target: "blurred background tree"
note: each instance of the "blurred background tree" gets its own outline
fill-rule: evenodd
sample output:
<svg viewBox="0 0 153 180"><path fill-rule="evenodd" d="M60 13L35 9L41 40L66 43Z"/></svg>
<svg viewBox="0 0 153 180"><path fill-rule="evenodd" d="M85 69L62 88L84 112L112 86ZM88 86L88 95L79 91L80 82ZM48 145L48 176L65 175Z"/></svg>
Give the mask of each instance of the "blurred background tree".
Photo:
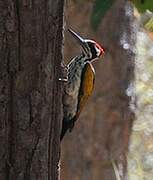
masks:
<svg viewBox="0 0 153 180"><path fill-rule="evenodd" d="M117 0L108 0L102 1L98 0L82 1L76 1L68 0L66 5L65 18L67 27L71 27L85 37L94 38L102 44L106 50L106 56L98 62L94 63L96 71L96 86L92 97L85 108L72 133L66 136L62 144L62 153L61 176L61 180L97 180L101 179L106 180L117 180L112 166L111 157L117 166L118 172L121 179L136 180L152 180L153 174L153 147L152 143L153 133L153 86L152 82L153 76L153 15L153 4L151 0L131 0L127 1ZM66 37L65 42L65 61L69 61L74 56L79 53L79 47L67 32L65 32Z"/></svg>
<svg viewBox="0 0 153 180"><path fill-rule="evenodd" d="M136 39L136 46L135 53L136 51L135 66L135 92L137 100L135 110L135 120L133 125L130 143L129 147L128 160L128 179L133 180L140 180L142 179L149 180L153 179L153 120L153 2L149 0L132 0L135 6L134 13L135 17Z"/></svg>
<svg viewBox="0 0 153 180"><path fill-rule="evenodd" d="M134 19L133 12L133 8L129 2L121 0L111 1L107 1L108 5L103 2L105 1L67 1L65 13L66 27L70 27L81 34L82 36L95 39L103 45L106 50L105 58L98 60L100 61L93 64L96 70L96 83L94 92L91 99L86 106L72 133L67 134L62 144L61 180L97 180L101 179L106 180L111 180L116 179L111 160L112 157L119 169L119 173L122 178L125 177L126 171L126 156L128 148L129 138L132 122L134 118L134 114L131 109L130 105L132 100L132 96L128 91L134 76L134 56L133 49L135 44L135 40L133 34L133 23ZM70 59L80 52L80 48L67 32L65 30L65 61L70 61Z"/></svg>

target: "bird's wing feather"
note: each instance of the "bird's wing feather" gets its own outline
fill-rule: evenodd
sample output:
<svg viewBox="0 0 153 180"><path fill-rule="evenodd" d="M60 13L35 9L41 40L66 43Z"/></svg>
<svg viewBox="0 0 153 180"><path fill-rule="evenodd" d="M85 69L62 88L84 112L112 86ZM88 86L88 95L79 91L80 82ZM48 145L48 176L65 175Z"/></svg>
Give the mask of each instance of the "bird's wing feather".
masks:
<svg viewBox="0 0 153 180"><path fill-rule="evenodd" d="M93 91L94 85L95 73L92 64L90 62L86 62L86 63L83 69L81 76L81 82L79 90L78 101L77 109L76 114L73 119L70 120L72 121L68 121L63 119L63 122L62 129L60 138L61 142L63 138L68 129L71 131L73 129L75 122L78 118L89 97L90 97Z"/></svg>
<svg viewBox="0 0 153 180"><path fill-rule="evenodd" d="M91 63L90 62L86 62L86 63L83 69L81 78L81 82L79 91L79 95L78 102L77 111L75 117L75 121L77 120L80 114L88 99L91 95L93 91L94 85L95 76L95 72L93 67Z"/></svg>

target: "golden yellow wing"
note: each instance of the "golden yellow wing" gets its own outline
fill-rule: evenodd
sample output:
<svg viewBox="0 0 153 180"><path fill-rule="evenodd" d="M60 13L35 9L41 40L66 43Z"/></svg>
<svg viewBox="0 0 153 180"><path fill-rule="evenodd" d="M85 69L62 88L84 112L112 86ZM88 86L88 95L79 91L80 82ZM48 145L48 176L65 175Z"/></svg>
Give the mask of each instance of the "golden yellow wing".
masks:
<svg viewBox="0 0 153 180"><path fill-rule="evenodd" d="M88 61L84 67L81 78L81 83L79 93L79 97L76 115L75 117L75 121L77 120L80 114L80 113L85 105L88 99L91 95L93 91L94 86L95 74L94 69L91 63L89 62Z"/></svg>

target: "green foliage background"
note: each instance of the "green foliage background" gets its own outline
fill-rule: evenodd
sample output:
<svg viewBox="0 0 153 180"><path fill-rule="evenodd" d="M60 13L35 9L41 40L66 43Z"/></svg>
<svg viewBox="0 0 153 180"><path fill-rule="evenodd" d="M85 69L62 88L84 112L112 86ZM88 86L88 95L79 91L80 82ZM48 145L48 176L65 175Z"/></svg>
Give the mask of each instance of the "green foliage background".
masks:
<svg viewBox="0 0 153 180"><path fill-rule="evenodd" d="M91 23L91 27L96 31L102 19L113 4L116 1L114 0L95 0L93 7L90 21ZM140 13L142 13L146 11L147 9L153 12L153 0L131 0Z"/></svg>
<svg viewBox="0 0 153 180"><path fill-rule="evenodd" d="M153 11L153 0L132 0L135 6L138 10L141 14L142 13L146 11L147 9L151 11Z"/></svg>
<svg viewBox="0 0 153 180"><path fill-rule="evenodd" d="M96 30L102 19L105 15L109 8L111 7L115 0L95 0L91 16L91 25L94 30Z"/></svg>

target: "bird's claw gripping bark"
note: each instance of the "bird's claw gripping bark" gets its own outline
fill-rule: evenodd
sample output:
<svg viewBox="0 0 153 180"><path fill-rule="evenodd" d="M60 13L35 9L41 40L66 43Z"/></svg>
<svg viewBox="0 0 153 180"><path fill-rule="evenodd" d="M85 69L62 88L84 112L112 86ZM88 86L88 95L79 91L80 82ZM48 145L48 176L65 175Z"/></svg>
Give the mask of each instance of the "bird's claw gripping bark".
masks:
<svg viewBox="0 0 153 180"><path fill-rule="evenodd" d="M60 81L67 82L68 80L68 78L59 78L58 80Z"/></svg>
<svg viewBox="0 0 153 180"><path fill-rule="evenodd" d="M62 61L61 65L62 69L62 77L59 78L59 81L67 82L68 80L68 69L67 65L65 65Z"/></svg>

